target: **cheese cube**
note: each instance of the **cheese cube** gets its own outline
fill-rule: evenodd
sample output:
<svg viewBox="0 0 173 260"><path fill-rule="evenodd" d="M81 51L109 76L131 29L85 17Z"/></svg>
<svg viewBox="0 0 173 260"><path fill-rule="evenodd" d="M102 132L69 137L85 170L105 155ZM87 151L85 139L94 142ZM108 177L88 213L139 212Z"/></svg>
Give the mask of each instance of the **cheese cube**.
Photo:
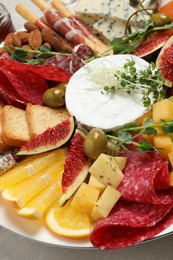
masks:
<svg viewBox="0 0 173 260"><path fill-rule="evenodd" d="M91 166L89 169L89 172L94 176L101 182L106 185L111 185L115 188L117 188L123 179L124 176L115 158L115 157L104 154L101 154Z"/></svg>
<svg viewBox="0 0 173 260"><path fill-rule="evenodd" d="M116 156L115 159L121 171L122 170L126 167L125 166L127 161L127 157L124 157Z"/></svg>
<svg viewBox="0 0 173 260"><path fill-rule="evenodd" d="M99 190L92 186L85 183L82 183L81 185L74 196L71 202L71 206L75 207L79 209L83 212L89 215L91 214L91 212L97 201L99 196Z"/></svg>
<svg viewBox="0 0 173 260"><path fill-rule="evenodd" d="M92 217L93 221L97 221L98 219L105 218L107 217L114 206L118 200L121 196L121 193L113 187L109 185L107 187L97 202L93 209L91 215L91 219Z"/></svg>
<svg viewBox="0 0 173 260"><path fill-rule="evenodd" d="M92 175L91 174L89 180L88 184L94 187L99 190L100 194L103 193L103 192L106 187L106 185L105 185L101 182L95 177Z"/></svg>
<svg viewBox="0 0 173 260"><path fill-rule="evenodd" d="M170 163L173 169L173 151L172 149L170 153L168 153L168 158Z"/></svg>

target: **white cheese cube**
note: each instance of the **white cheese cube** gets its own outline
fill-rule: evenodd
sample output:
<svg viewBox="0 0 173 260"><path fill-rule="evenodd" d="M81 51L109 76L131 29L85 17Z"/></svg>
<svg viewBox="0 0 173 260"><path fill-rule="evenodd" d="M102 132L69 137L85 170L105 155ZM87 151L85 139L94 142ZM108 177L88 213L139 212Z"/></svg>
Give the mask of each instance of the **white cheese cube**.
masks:
<svg viewBox="0 0 173 260"><path fill-rule="evenodd" d="M111 185L115 188L117 188L123 179L124 176L118 165L117 161L116 161L115 157L105 154L101 154L91 166L89 169L89 172L94 176L101 182L106 185Z"/></svg>
<svg viewBox="0 0 173 260"><path fill-rule="evenodd" d="M118 200L121 196L121 193L117 190L111 186L109 184L101 196L98 200L91 213L91 216L94 221L97 221L98 219L105 218L107 217L114 206Z"/></svg>

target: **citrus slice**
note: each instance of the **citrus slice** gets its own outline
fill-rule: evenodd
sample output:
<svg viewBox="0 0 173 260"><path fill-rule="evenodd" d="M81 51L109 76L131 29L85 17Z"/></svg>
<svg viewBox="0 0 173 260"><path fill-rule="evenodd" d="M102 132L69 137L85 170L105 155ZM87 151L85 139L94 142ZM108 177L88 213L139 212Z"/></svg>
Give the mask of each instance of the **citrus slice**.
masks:
<svg viewBox="0 0 173 260"><path fill-rule="evenodd" d="M88 237L90 234L92 225L89 216L85 213L81 212L80 209L75 208L70 205L71 201L68 201L62 208L57 201L50 209L46 214L45 221L50 230L57 234L65 237L74 238L79 238Z"/></svg>
<svg viewBox="0 0 173 260"><path fill-rule="evenodd" d="M9 201L16 202L19 207L24 207L24 206L27 202L33 198L40 192L53 182L57 177L58 173L63 171L64 165L65 156L62 156L62 158L59 158L57 163L52 164L48 169L45 169L41 172L40 172L21 182L8 189L4 190L2 194L3 198Z"/></svg>
<svg viewBox="0 0 173 260"><path fill-rule="evenodd" d="M39 155L32 156L18 163L16 167L12 169L0 176L0 191L4 191L5 189L9 188L22 181L43 170L56 162L57 162L57 158L61 158L65 153L64 149L60 149L53 151L49 152Z"/></svg>
<svg viewBox="0 0 173 260"><path fill-rule="evenodd" d="M55 181L42 191L35 197L26 204L25 207L22 208L15 212L21 216L30 219L40 219L44 214L49 207L50 206L51 206L56 200L57 202L61 195L62 194L61 181L62 174L59 174L58 179L55 180Z"/></svg>

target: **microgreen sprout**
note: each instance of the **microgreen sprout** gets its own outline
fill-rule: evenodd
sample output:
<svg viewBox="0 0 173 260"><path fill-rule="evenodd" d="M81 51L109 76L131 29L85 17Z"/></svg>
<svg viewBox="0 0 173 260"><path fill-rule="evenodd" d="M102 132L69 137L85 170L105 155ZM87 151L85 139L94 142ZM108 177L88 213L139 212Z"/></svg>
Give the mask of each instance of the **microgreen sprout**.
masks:
<svg viewBox="0 0 173 260"><path fill-rule="evenodd" d="M131 124L127 126L122 129L112 133L106 135L108 139L109 140L113 140L115 141L114 148L110 148L112 149L112 153L116 154L119 150L120 149L127 150L125 151L129 150L129 146L127 145L132 145L136 146L139 151L143 153L153 151L159 148L153 146L148 140L142 140L138 142L135 141L135 137L136 138L143 135L143 134L148 135L152 135L156 136L157 134L157 128L161 126L161 128L165 134L173 132L173 120L169 122L164 121L166 120L161 119L160 121L161 122L156 124L152 119L147 119L142 126L139 126L135 124Z"/></svg>
<svg viewBox="0 0 173 260"><path fill-rule="evenodd" d="M150 63L148 67L141 71L136 69L134 60L128 60L121 69L117 70L114 74L115 78L115 85L111 86L104 86L103 89L102 93L122 93L126 92L130 95L134 93L134 92L139 93L142 95L142 99L144 107L149 107L151 104L164 97L164 92L163 85L164 81L161 75L161 71L157 69L156 68L154 63Z"/></svg>

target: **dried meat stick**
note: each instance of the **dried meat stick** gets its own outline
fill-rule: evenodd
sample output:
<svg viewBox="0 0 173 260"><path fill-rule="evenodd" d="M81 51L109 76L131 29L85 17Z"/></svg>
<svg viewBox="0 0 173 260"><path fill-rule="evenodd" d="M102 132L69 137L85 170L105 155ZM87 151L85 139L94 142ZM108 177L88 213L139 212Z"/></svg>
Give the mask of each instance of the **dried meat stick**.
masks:
<svg viewBox="0 0 173 260"><path fill-rule="evenodd" d="M58 0L52 0L51 4L63 17L66 17L73 21L77 28L81 30L84 35L90 40L97 45L98 49L100 49L100 52L102 52L108 49L108 45L107 47L97 36L93 34L89 28L79 19L70 11L64 3ZM112 52L109 52L109 54L112 54Z"/></svg>
<svg viewBox="0 0 173 260"><path fill-rule="evenodd" d="M26 20L35 24L36 24L41 31L44 29L44 31L46 32L45 30L50 31L51 31L52 35L55 35L53 41L52 38L50 43L52 44L52 40L54 43L56 40L56 45L60 46L59 47L59 50L64 50L70 52L72 52L72 50L74 46L61 36L57 34L46 24L42 21L41 21L39 17L34 14L29 10L28 9L24 4L20 3L16 6L16 11Z"/></svg>
<svg viewBox="0 0 173 260"><path fill-rule="evenodd" d="M43 11L45 17L48 24L49 25L54 28L54 30L64 36L67 40L71 42L75 45L81 44L85 44L89 47L95 52L93 53L100 53L104 51L107 47L103 49L102 47L95 43L83 34L83 32L81 32L80 28L75 28L74 26L74 22L72 21L68 18L63 16L62 18L60 13L58 18L58 15L54 10L53 8L49 8L47 4L46 5L44 0L32 0L33 3L42 11ZM53 24L53 20L54 22L54 27ZM58 11L56 8L54 9ZM65 10L68 11L68 9Z"/></svg>

